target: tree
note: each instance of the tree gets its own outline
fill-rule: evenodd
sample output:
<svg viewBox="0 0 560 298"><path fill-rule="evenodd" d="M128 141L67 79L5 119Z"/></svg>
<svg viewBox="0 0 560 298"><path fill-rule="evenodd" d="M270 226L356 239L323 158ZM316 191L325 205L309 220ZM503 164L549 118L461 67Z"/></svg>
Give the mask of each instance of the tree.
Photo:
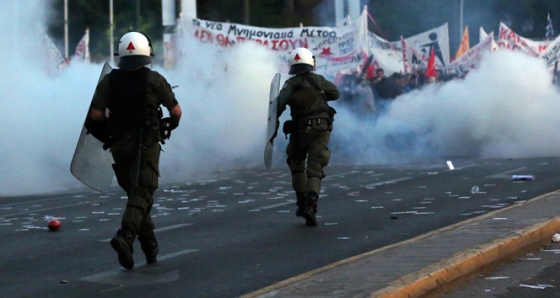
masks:
<svg viewBox="0 0 560 298"><path fill-rule="evenodd" d="M105 60L109 53L109 37L110 33L109 22L109 0L100 1L78 0L68 1L69 50L72 51L82 37L86 28L90 28L90 52L93 60ZM162 32L161 0L113 0L114 20L114 33L115 43L126 32L134 30L143 32L150 36L161 36ZM54 15L49 26L49 32L51 36L58 37L63 36L64 28L64 0L51 0L51 4ZM156 44L161 41L161 37L154 38ZM138 16L136 13L137 2L140 9Z"/></svg>

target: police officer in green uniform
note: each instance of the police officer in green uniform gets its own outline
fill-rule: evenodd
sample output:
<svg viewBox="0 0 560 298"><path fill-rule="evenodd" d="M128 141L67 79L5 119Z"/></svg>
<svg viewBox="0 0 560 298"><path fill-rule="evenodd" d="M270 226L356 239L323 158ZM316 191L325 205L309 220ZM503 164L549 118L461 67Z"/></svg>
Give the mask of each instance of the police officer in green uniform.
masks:
<svg viewBox="0 0 560 298"><path fill-rule="evenodd" d="M133 251L133 243L137 235L148 264L157 263L158 244L153 231L154 227L150 213L153 203L153 195L158 186L161 143L169 134L162 136L162 131L169 132L178 126L181 116L181 109L169 84L163 76L145 66L151 63L152 49L150 39L144 34L137 32L129 32L120 39L118 46L119 68L113 70L100 81L95 92L86 126L91 133L105 143L105 147L109 147L114 160L113 169L119 185L127 194L128 200L122 219L120 228L110 242L112 247L118 254L119 263L126 269L134 268ZM169 110L169 118L162 118L161 104Z"/></svg>
<svg viewBox="0 0 560 298"><path fill-rule="evenodd" d="M289 74L295 75L286 81L279 94L277 115L278 119L289 105L292 119L284 124L283 131L290 134L289 142L287 148L287 162L291 172L293 189L295 190L297 199L297 207L296 215L305 217L307 226L317 226L316 218L317 206L321 185L321 180L325 177L323 169L329 163L330 153L328 146L335 112L326 102L338 99L340 94L335 84L329 81L322 76L312 72L315 67L315 57L307 48L297 48L290 53L289 62L290 67Z"/></svg>

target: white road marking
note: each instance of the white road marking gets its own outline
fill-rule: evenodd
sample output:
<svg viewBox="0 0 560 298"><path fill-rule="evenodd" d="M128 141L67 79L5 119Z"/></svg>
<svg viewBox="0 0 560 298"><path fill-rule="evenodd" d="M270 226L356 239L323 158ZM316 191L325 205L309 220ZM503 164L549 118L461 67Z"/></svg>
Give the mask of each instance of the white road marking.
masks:
<svg viewBox="0 0 560 298"><path fill-rule="evenodd" d="M189 223L185 224L178 224L160 228L154 229L154 232L162 232L166 231L180 228L193 225L192 223ZM109 238L107 239L103 239L98 242L108 242L113 238Z"/></svg>
<svg viewBox="0 0 560 298"><path fill-rule="evenodd" d="M175 229L184 227L193 225L192 223L188 223L186 224L178 224L165 227L155 229L154 231L157 232L161 232Z"/></svg>
<svg viewBox="0 0 560 298"><path fill-rule="evenodd" d="M292 204L296 201L294 200L289 200L286 202L281 203L265 206L256 208L249 210L249 212L253 212L262 210L271 209L288 205Z"/></svg>
<svg viewBox="0 0 560 298"><path fill-rule="evenodd" d="M163 268L158 266L158 262L157 264L142 267L147 264L143 261L135 264L135 269L129 270L125 270L121 267L80 278L83 281L107 284L116 286L117 287L105 290L102 292L108 292L121 289L148 285L153 284L165 283L179 280L179 270L177 269L171 271L161 272ZM159 262L180 256L198 251L199 249L188 249L157 257Z"/></svg>
<svg viewBox="0 0 560 298"><path fill-rule="evenodd" d="M366 187L370 187L381 186L387 184L395 184L395 183L408 180L413 179L413 177L402 177L404 178L399 178L391 180L382 181L375 183L366 185Z"/></svg>
<svg viewBox="0 0 560 298"><path fill-rule="evenodd" d="M63 205L48 208L36 209L31 209L24 211L21 212L4 215L1 217L8 218L13 217L15 216L28 214L32 213L36 213L53 210L65 208L70 207L74 207L84 205L90 205L94 202L93 201L90 201L86 202L82 202L73 204Z"/></svg>
<svg viewBox="0 0 560 298"><path fill-rule="evenodd" d="M350 172L336 174L330 175L329 174L326 178L325 176L325 180L329 180L329 178L339 177L341 176L345 176L353 174L361 173L361 171L352 171Z"/></svg>
<svg viewBox="0 0 560 298"><path fill-rule="evenodd" d="M513 173L524 170L527 168L525 167L522 167L508 171L503 172L487 176L487 178L503 179L504 178L511 179L511 173Z"/></svg>

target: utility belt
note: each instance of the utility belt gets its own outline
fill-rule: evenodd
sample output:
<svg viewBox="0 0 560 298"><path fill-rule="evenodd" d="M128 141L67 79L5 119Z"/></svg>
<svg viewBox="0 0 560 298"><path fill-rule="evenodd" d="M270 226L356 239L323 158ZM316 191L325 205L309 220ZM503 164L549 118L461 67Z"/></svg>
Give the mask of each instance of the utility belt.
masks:
<svg viewBox="0 0 560 298"><path fill-rule="evenodd" d="M311 118L313 119L308 119L297 121L297 128L298 130L302 130L311 129L312 127L320 125L322 123L327 123L328 126L331 127L331 122L329 118Z"/></svg>
<svg viewBox="0 0 560 298"><path fill-rule="evenodd" d="M332 131L332 120L329 118L308 118L310 119L296 120L288 120L284 122L283 127L283 132L286 136L292 133L311 130L311 129L318 130L327 130Z"/></svg>
<svg viewBox="0 0 560 298"><path fill-rule="evenodd" d="M144 146L149 147L160 140L159 136L152 131L150 131L144 128L145 129L135 129L117 130L113 130L110 135L109 141L104 144L104 148L106 149L110 148L113 144L118 143L134 143L138 144L140 143Z"/></svg>
<svg viewBox="0 0 560 298"><path fill-rule="evenodd" d="M104 143L103 148L106 150L110 148L115 142L133 142L140 143L146 146L150 146L158 142L165 145L165 140L169 139L171 135L171 131L177 127L179 123L174 123L170 117L163 118L163 113L160 106L156 110L152 109L147 109L144 124L137 128L125 127L127 128L119 128L119 125L109 121L103 129L107 135L102 141ZM110 114L115 118L115 114ZM110 115L109 120L112 119Z"/></svg>
<svg viewBox="0 0 560 298"><path fill-rule="evenodd" d="M124 140L128 141L129 140L133 140L137 141L139 137L140 130L138 129L136 130L130 130L115 132L112 133L112 136L115 141L120 140Z"/></svg>

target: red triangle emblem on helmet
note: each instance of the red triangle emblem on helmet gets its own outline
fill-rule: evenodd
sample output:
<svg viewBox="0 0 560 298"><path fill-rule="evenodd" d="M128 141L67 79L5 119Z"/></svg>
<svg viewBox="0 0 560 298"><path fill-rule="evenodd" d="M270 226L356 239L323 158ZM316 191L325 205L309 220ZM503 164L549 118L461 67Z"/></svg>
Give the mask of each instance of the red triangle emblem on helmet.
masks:
<svg viewBox="0 0 560 298"><path fill-rule="evenodd" d="M130 42L126 50L135 50L135 48L132 42Z"/></svg>
<svg viewBox="0 0 560 298"><path fill-rule="evenodd" d="M302 58L300 58L298 53L297 52L294 58L295 61L297 61L301 59Z"/></svg>

